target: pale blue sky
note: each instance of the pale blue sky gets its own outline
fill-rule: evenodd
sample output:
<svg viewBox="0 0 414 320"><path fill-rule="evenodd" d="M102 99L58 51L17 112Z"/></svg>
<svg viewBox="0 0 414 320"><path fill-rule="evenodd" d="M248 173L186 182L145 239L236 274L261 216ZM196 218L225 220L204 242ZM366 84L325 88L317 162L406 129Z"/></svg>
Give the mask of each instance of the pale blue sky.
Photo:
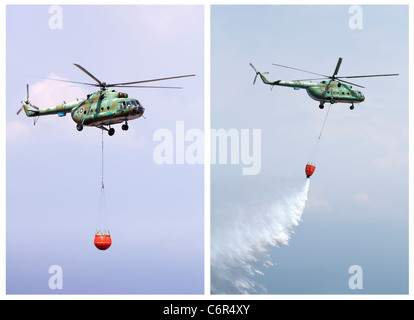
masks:
<svg viewBox="0 0 414 320"><path fill-rule="evenodd" d="M156 165L153 160L153 150L160 143L153 140L153 133L159 129L169 129L175 134L176 121L184 121L185 129L197 128L203 130L204 118L204 6L62 6L63 29L49 29L49 6L7 6L7 266L7 293L75 293L200 294L204 292L204 181L202 165ZM99 203L101 166L101 130L87 127L79 133L69 114L64 118L53 116L40 118L36 126L23 113L16 115L21 100L26 100L25 83L31 84L30 101L43 108L83 98L95 87L77 87L70 84L44 79L50 77L91 83L88 76L72 64L79 63L103 82L125 82L195 73L196 77L168 81L158 85L183 86L183 90L141 89L121 90L140 101L146 109L145 118L129 122L129 131L122 131L118 124L114 137L105 134L105 190L113 245L107 252L100 252L93 245ZM48 286L50 265L60 265L63 270L63 290L51 291Z"/></svg>
<svg viewBox="0 0 414 320"><path fill-rule="evenodd" d="M268 80L288 80L309 78L308 74L272 66L276 63L330 75L334 70L339 57L344 58L338 75L400 73L400 77L352 79L362 86L366 101L350 111L347 104L336 104L332 106L318 150L316 171L312 179L302 222L296 228L289 245L270 251L275 267L263 268L264 276L254 277L266 288L268 293L329 294L408 293L408 6L363 6L363 30L349 29L349 6L212 6L211 17L211 120L213 128L239 128L262 129L262 171L257 176L241 176L241 165L212 166L211 195L212 217L225 207L249 205L263 198L276 198L288 188L298 185L305 178L304 169L317 140L327 109L321 111L305 90L295 91L290 88L274 87L272 91L258 79L253 87L254 72L248 63L253 63L259 71L268 71ZM364 271L364 290L353 291L348 288L348 268L353 265L360 265Z"/></svg>

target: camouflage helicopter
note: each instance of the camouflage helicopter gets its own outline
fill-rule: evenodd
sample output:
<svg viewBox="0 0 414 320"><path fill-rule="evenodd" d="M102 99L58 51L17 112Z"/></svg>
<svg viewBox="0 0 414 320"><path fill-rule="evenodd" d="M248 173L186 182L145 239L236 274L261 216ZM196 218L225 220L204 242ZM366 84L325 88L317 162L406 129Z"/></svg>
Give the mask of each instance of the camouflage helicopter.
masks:
<svg viewBox="0 0 414 320"><path fill-rule="evenodd" d="M28 117L34 117L34 125L40 116L51 115L56 114L60 117L66 116L66 114L70 112L73 120L77 123L76 127L78 131L82 131L84 126L96 127L107 131L111 137L115 132L115 129L110 126L112 125L124 122L122 126L122 130L128 130L128 121L136 119L143 116L145 110L138 100L133 98L129 98L127 93L118 92L114 90L107 90L111 87L134 88L158 88L181 89L181 87L147 86L137 85L137 84L195 76L194 74L130 82L108 84L101 81L84 68L78 64L73 64L93 79L97 83L88 83L57 79L51 79L54 80L84 85L99 87L99 91L87 95L86 99L69 103L63 102L63 104L48 108L41 109L29 102L29 85L27 85L27 100L22 102L22 106L17 113L18 115L23 108Z"/></svg>
<svg viewBox="0 0 414 320"><path fill-rule="evenodd" d="M272 64L276 66L300 71L316 75L322 76L323 78L306 79L290 81L281 81L283 80L271 81L267 80L263 73L257 71L253 64L249 63L256 73L253 83L254 85L258 74L264 83L273 86L281 86L292 87L296 90L305 89L311 98L319 102L319 108L323 110L325 101L331 104L338 103L351 103L350 109L354 110L354 103L360 103L365 100L365 96L361 91L352 89L352 85L362 88L365 87L347 81L342 79L372 77L395 76L399 74L360 75L354 76L337 76L340 67L343 59L339 57L336 67L332 76L325 75L296 68L286 66L277 64ZM304 81L309 81L312 80L324 80L318 83L308 82L301 82Z"/></svg>

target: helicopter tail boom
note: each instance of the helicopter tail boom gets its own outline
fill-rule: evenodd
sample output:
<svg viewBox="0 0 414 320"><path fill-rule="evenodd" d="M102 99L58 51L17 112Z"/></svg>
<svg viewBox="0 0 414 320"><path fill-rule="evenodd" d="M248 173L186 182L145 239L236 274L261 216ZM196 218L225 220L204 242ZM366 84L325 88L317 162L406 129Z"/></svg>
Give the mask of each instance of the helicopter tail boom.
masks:
<svg viewBox="0 0 414 320"><path fill-rule="evenodd" d="M275 85L280 86L293 87L294 89L307 88L314 86L315 84L311 83L307 83L298 81L281 81L283 80L269 81L264 75L264 74L268 74L268 72L260 72L256 70L256 69L251 62L250 64L251 66L254 70L256 74L254 79L253 84L255 84L257 78L259 75L263 83L269 85L273 86Z"/></svg>
<svg viewBox="0 0 414 320"><path fill-rule="evenodd" d="M53 107L39 109L39 108L27 103L23 101L22 102L23 106L22 107L28 117L35 117L49 115L57 114L59 116L63 116L67 114L65 113L71 112L73 108L79 105L78 101L71 103L65 104L67 103Z"/></svg>
<svg viewBox="0 0 414 320"><path fill-rule="evenodd" d="M67 112L71 112L71 110L75 107L79 105L79 101L67 104L64 102L63 104L53 107L41 109L38 107L32 104L29 99L29 86L27 83L26 87L27 93L27 97L26 101L21 101L22 105L22 107L17 111L17 115L19 115L22 110L24 109L26 116L31 117L37 117L45 115L57 114L60 116L64 116Z"/></svg>

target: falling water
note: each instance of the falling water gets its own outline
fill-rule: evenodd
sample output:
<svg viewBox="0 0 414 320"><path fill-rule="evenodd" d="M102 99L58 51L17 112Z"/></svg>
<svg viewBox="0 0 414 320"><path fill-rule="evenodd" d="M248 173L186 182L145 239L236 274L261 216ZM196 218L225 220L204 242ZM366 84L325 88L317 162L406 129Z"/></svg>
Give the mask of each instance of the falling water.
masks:
<svg viewBox="0 0 414 320"><path fill-rule="evenodd" d="M298 225L304 210L310 183L310 178L306 180L302 187L289 193L281 199L271 202L236 208L231 207L212 213L211 230L211 292L215 294L236 293L246 294L266 290L255 281L256 274L263 274L258 268L273 265L270 256L270 252L273 248L288 244L294 227Z"/></svg>

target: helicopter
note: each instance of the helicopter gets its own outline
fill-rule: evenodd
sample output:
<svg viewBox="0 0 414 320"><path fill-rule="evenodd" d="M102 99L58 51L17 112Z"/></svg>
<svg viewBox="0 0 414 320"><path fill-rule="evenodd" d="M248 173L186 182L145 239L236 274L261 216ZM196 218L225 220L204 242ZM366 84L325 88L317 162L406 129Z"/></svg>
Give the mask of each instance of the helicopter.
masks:
<svg viewBox="0 0 414 320"><path fill-rule="evenodd" d="M373 77L394 76L400 75L398 74L359 75L355 76L337 76L340 67L342 62L341 56L338 60L334 73L330 76L278 64L272 64L276 66L300 71L316 75L322 76L323 78L306 79L290 81L281 81L283 80L271 81L267 80L265 76L263 75L269 72L264 72L262 73L256 70L252 63L249 63L256 73L253 83L254 85L258 75L262 79L263 83L273 86L281 86L292 87L296 90L305 89L311 98L319 102L319 108L323 109L326 102L331 104L338 103L351 103L350 109L354 110L354 104L363 102L365 98L364 94L360 91L352 88L352 85L362 88L364 87L354 83L342 79ZM304 81L310 81L313 80L323 80L319 83L307 82L301 82Z"/></svg>
<svg viewBox="0 0 414 320"><path fill-rule="evenodd" d="M34 125L41 116L57 114L60 117L66 116L67 113L71 113L72 118L76 124L77 131L82 131L84 126L95 127L107 131L110 136L114 135L115 131L111 126L115 124L123 123L122 130L129 130L128 121L142 117L144 113L145 109L137 99L129 98L127 93L120 92L108 89L112 87L127 88L157 88L180 89L182 87L148 86L136 85L136 84L196 76L193 74L130 82L118 83L107 83L101 81L77 63L73 64L93 79L97 83L88 83L58 79L50 79L53 80L85 85L99 87L100 90L87 95L86 99L68 103L64 102L61 104L53 107L40 109L29 101L29 84L26 85L27 95L26 101L22 101L22 106L17 112L17 116L23 109L28 117L34 117Z"/></svg>

